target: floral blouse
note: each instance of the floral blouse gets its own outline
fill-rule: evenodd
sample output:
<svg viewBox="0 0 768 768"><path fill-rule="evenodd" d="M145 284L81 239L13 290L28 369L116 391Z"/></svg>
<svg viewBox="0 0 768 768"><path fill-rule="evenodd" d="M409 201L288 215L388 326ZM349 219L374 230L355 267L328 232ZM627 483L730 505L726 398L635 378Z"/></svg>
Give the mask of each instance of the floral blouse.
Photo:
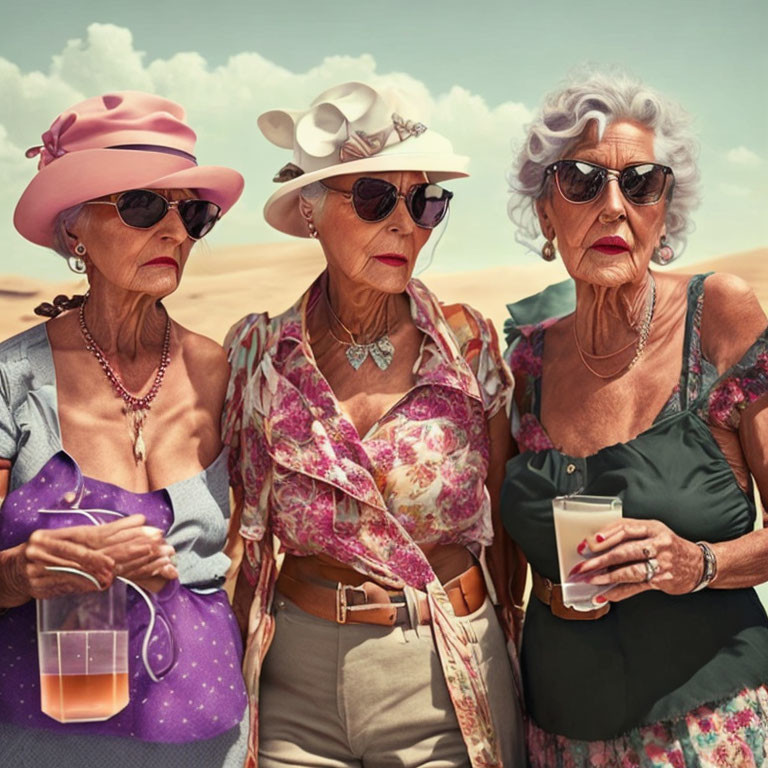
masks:
<svg viewBox="0 0 768 768"><path fill-rule="evenodd" d="M230 470L232 485L243 500L240 533L245 543L244 573L256 590L250 614L245 670L251 698L252 723L248 767L258 764L258 674L274 630L270 609L277 573L275 558L279 551L301 556L324 553L391 588L413 587L427 593L439 657L473 767L499 765L499 760L485 686L462 623L456 621L447 596L419 545L429 543L473 545L478 549L492 542L490 500L485 484L489 460L488 419L510 403L512 379L501 359L494 329L472 309L461 304L443 308L423 284L413 279L407 287L414 323L425 334L416 364L414 386L362 436L344 415L331 388L316 365L306 331L306 318L321 296L325 279L322 274L293 307L272 320L265 314L247 316L230 331L228 347L232 370L223 423L224 439L230 446Z"/></svg>

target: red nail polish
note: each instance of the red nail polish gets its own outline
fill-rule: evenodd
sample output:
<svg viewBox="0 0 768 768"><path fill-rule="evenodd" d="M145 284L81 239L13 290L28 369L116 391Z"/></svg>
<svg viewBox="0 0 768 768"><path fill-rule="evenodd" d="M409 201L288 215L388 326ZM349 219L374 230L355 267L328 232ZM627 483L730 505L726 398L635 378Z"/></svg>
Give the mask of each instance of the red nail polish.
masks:
<svg viewBox="0 0 768 768"><path fill-rule="evenodd" d="M571 576L578 574L581 570L584 564L585 563L578 563L571 569L570 574Z"/></svg>
<svg viewBox="0 0 768 768"><path fill-rule="evenodd" d="M587 544L586 540L583 540L577 547L577 551L579 554L583 554L584 548L585 550Z"/></svg>
<svg viewBox="0 0 768 768"><path fill-rule="evenodd" d="M605 537L600 534L597 534L595 538L598 543L601 543L605 541Z"/></svg>
<svg viewBox="0 0 768 768"><path fill-rule="evenodd" d="M599 603L601 604L606 602L607 598L603 595L599 595L594 598L594 602Z"/></svg>

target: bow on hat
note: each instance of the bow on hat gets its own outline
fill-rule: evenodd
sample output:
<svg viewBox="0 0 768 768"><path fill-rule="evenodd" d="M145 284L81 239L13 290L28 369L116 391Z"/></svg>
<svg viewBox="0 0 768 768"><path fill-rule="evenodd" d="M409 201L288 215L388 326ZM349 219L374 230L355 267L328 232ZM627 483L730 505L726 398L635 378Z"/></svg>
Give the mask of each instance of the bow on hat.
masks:
<svg viewBox="0 0 768 768"><path fill-rule="evenodd" d="M32 158L40 154L40 159L38 163L38 170L47 165L54 160L66 154L66 150L61 147L61 136L77 121L77 115L71 112L69 113L60 115L46 132L42 134L42 138L43 144L27 149L24 155L28 158Z"/></svg>
<svg viewBox="0 0 768 768"><path fill-rule="evenodd" d="M313 101L309 109L304 111L272 110L260 116L258 122L260 129L270 141L280 147L294 150L294 162L284 166L274 180L283 181L339 163L370 157L388 146L422 134L427 128L421 123L403 119L379 92L367 85L353 82L334 87L324 92Z"/></svg>

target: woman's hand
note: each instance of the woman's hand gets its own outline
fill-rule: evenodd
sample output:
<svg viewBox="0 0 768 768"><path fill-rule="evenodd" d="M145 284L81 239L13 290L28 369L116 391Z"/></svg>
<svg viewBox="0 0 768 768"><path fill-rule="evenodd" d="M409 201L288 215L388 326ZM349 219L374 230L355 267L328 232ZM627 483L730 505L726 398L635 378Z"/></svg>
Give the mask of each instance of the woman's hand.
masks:
<svg viewBox="0 0 768 768"><path fill-rule="evenodd" d="M48 569L53 568L72 568L86 572L97 580L102 590L109 587L117 574L133 580L151 580L146 586L150 589L160 589L166 579L177 578L178 574L170 561L174 550L165 543L160 530L146 525L144 515L132 515L114 522L101 525L75 526L57 529L41 529L34 532L27 542L0 553L0 604L8 608L20 605L33 598L43 599L67 594L97 591L96 585L80 575Z"/></svg>
<svg viewBox="0 0 768 768"><path fill-rule="evenodd" d="M75 526L58 529L41 529L34 531L27 542L0 553L0 564L2 572L2 603L6 608L20 605L33 598L43 599L73 593L96 591L98 587L87 579L75 574L49 570L50 567L61 568L72 568L84 571L96 579L102 589L109 587L114 579L114 560L108 555L98 550L97 526Z"/></svg>
<svg viewBox="0 0 768 768"><path fill-rule="evenodd" d="M650 589L656 589L671 594L687 594L700 583L704 565L702 551L695 543L679 537L660 521L624 518L615 524L584 540L579 547L580 553L593 555L574 567L571 572L576 580L598 585L617 585L605 593L594 598L597 605L620 601ZM595 573L606 569L606 573Z"/></svg>
<svg viewBox="0 0 768 768"><path fill-rule="evenodd" d="M160 529L144 525L144 518L140 515L134 515L122 520L97 527L107 534L99 550L114 561L114 574L133 581L153 591L160 589L166 580L178 579L178 573L175 567L175 552L172 546L166 543ZM125 520L134 520L134 524L126 525Z"/></svg>

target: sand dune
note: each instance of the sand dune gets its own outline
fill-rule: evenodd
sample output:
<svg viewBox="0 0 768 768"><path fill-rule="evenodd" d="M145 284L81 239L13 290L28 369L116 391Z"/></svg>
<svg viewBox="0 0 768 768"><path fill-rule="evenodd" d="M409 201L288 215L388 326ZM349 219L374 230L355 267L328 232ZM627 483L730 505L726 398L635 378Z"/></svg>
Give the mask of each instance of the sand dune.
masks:
<svg viewBox="0 0 768 768"><path fill-rule="evenodd" d="M165 301L172 316L183 325L220 341L231 324L248 312L265 311L275 314L290 306L323 267L324 263L318 244L309 240L277 244L224 247L213 250L202 247L190 260L179 290ZM532 258L530 265L503 267L447 274L428 271L419 277L446 303L464 301L474 306L488 317L500 328L506 316L505 304L535 292L567 276L560 262L549 264ZM83 279L66 283L49 283L19 276L0 277L0 338L6 338L41 320L32 313L33 307L43 301L49 301L58 293L81 293L87 288ZM752 285L768 311L768 247L689 265L684 262L676 268L683 272L724 271L740 275Z"/></svg>

